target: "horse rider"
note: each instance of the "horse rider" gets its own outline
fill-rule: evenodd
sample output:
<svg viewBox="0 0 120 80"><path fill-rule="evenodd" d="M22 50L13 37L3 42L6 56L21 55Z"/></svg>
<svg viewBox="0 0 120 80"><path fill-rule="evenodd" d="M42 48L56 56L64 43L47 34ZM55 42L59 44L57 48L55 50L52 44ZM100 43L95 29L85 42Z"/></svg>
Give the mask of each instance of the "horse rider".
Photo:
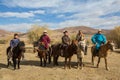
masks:
<svg viewBox="0 0 120 80"><path fill-rule="evenodd" d="M84 39L84 35L81 30L79 30L76 36L76 39L78 42L83 40Z"/></svg>
<svg viewBox="0 0 120 80"><path fill-rule="evenodd" d="M15 47L17 46L20 41L19 36L16 32L14 35L14 37L10 42L11 51L12 55L14 53L12 52ZM24 59L24 54L22 54L22 58Z"/></svg>
<svg viewBox="0 0 120 80"><path fill-rule="evenodd" d="M38 46L41 47L43 49L48 50L49 49L50 39L48 35L47 30L44 30L43 34L40 36L39 43L43 45Z"/></svg>
<svg viewBox="0 0 120 80"><path fill-rule="evenodd" d="M97 54L99 52L100 46L106 43L106 38L104 34L102 34L102 30L100 29L99 28L98 33L94 34L91 39L92 42L95 46L94 54Z"/></svg>
<svg viewBox="0 0 120 80"><path fill-rule="evenodd" d="M79 30L76 36L76 39L79 43L81 41L85 41L86 43L86 40L85 40L83 32L80 30ZM85 55L87 55L87 46L85 42L85 46L83 50Z"/></svg>
<svg viewBox="0 0 120 80"><path fill-rule="evenodd" d="M62 46L61 55L62 57L64 52L70 44L70 38L68 34L68 31L64 31L63 33L64 35L62 37Z"/></svg>

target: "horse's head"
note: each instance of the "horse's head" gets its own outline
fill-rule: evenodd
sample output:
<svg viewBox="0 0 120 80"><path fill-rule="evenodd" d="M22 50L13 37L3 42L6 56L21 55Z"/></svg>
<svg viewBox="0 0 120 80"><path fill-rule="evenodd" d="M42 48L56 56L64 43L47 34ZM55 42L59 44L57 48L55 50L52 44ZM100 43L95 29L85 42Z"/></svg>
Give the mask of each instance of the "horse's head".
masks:
<svg viewBox="0 0 120 80"><path fill-rule="evenodd" d="M109 49L113 51L114 49L114 45L113 41L110 41L110 39L107 43Z"/></svg>
<svg viewBox="0 0 120 80"><path fill-rule="evenodd" d="M33 44L33 49L34 47L33 52L35 53L37 51L38 47L38 41L34 41Z"/></svg>
<svg viewBox="0 0 120 80"><path fill-rule="evenodd" d="M25 52L25 45L24 41L20 41L17 46L18 46L21 51L24 52Z"/></svg>
<svg viewBox="0 0 120 80"><path fill-rule="evenodd" d="M86 44L86 40L85 39L83 40L78 42L78 46L80 47L84 47L85 49Z"/></svg>
<svg viewBox="0 0 120 80"><path fill-rule="evenodd" d="M76 40L72 40L71 46L72 46L73 51L77 51L78 41Z"/></svg>

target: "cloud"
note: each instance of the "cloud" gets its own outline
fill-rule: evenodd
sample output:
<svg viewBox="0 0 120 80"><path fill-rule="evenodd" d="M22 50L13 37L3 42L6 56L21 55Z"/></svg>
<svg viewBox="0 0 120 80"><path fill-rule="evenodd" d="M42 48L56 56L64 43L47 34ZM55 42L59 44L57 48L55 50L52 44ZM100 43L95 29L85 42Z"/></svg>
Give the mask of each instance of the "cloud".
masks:
<svg viewBox="0 0 120 80"><path fill-rule="evenodd" d="M0 17L7 17L5 18L10 17L24 18L28 18L33 17L37 14L45 14L45 11L43 10L33 10L35 11L22 12L0 12Z"/></svg>
<svg viewBox="0 0 120 80"><path fill-rule="evenodd" d="M45 14L45 11L43 10L36 10L34 11L29 11L30 13L37 14Z"/></svg>
<svg viewBox="0 0 120 80"><path fill-rule="evenodd" d="M33 17L35 15L33 13L25 12L0 12L0 17L13 17L22 18L26 18Z"/></svg>
<svg viewBox="0 0 120 80"><path fill-rule="evenodd" d="M16 7L29 8L35 8L48 7L55 7L59 4L60 0L51 0L53 1L47 0L10 0L12 1L6 0L2 0L2 4L10 7ZM63 0L61 0L61 1L62 1Z"/></svg>
<svg viewBox="0 0 120 80"><path fill-rule="evenodd" d="M31 28L32 24L26 23L22 23L18 24L12 24L0 25L0 29L9 30L7 31L12 31L17 32L15 31L20 32L26 32Z"/></svg>

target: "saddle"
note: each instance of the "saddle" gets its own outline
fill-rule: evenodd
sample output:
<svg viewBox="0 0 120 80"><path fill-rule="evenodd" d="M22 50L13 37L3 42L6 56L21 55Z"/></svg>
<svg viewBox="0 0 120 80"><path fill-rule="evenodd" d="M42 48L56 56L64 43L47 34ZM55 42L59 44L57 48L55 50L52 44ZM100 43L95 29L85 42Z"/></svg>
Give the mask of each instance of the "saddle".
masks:
<svg viewBox="0 0 120 80"><path fill-rule="evenodd" d="M94 56L98 56L99 54L99 50L96 49L94 45L93 49L94 48L93 54Z"/></svg>
<svg viewBox="0 0 120 80"><path fill-rule="evenodd" d="M46 50L45 46L43 42L40 42L39 47L40 50Z"/></svg>
<svg viewBox="0 0 120 80"><path fill-rule="evenodd" d="M64 54L66 51L68 47L68 45L66 44L61 44L60 47L60 52L62 57L66 56Z"/></svg>

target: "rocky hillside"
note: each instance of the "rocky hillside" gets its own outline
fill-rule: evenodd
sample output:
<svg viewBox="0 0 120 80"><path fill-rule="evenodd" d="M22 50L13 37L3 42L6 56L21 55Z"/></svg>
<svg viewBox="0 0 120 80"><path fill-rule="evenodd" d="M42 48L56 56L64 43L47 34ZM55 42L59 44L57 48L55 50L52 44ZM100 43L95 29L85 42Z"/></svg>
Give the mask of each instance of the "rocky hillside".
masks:
<svg viewBox="0 0 120 80"><path fill-rule="evenodd" d="M71 33L75 33L79 30L82 30L83 33L88 34L93 34L97 32L97 29L92 28L84 26L78 26L74 27L68 27L61 29L57 29L54 31L61 32L62 32L66 30L70 32ZM102 30L104 34L108 33L110 31L108 30L103 30L105 29Z"/></svg>

